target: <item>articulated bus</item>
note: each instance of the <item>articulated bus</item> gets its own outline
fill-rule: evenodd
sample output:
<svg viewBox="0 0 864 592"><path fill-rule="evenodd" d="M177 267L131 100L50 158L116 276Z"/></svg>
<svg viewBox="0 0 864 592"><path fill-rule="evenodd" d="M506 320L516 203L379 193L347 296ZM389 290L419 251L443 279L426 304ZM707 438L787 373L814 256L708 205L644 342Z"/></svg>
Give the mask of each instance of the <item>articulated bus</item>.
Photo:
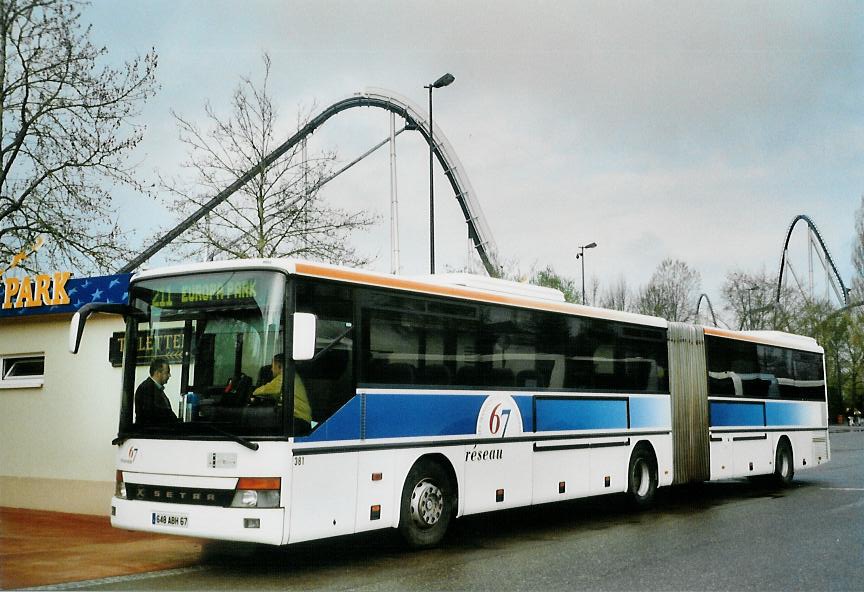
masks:
<svg viewBox="0 0 864 592"><path fill-rule="evenodd" d="M830 460L823 351L813 339L777 332L735 332L566 303L556 290L458 274L409 278L291 260L253 260L195 264L141 272L132 279L127 304L88 305L72 319L69 348L76 352L88 313L122 313L126 323L115 493L111 503L111 524L126 529L278 545L393 527L415 548L438 544L454 517L610 493L627 494L636 506L649 506L658 487L681 483L765 475L787 484L796 472ZM144 417L143 388L155 360L166 360L173 372L164 387L166 413Z"/></svg>

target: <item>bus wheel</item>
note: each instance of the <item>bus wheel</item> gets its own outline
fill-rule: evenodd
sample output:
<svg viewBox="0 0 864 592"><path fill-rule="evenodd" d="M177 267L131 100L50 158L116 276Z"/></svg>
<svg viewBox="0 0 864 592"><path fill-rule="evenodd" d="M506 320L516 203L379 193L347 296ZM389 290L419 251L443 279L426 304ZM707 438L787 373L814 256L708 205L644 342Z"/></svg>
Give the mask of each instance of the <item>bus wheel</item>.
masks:
<svg viewBox="0 0 864 592"><path fill-rule="evenodd" d="M635 449L631 456L628 474L628 493L633 506L639 509L650 507L654 500L658 483L657 466L656 461L650 449L640 446Z"/></svg>
<svg viewBox="0 0 864 592"><path fill-rule="evenodd" d="M454 488L446 471L437 463L427 460L421 460L414 465L406 478L402 494L399 531L408 544L414 548L425 548L437 545L445 535L453 514L455 497Z"/></svg>
<svg viewBox="0 0 864 592"><path fill-rule="evenodd" d="M794 475L794 469L793 454L789 442L783 438L778 445L775 458L774 478L776 483L782 486L787 486L792 482Z"/></svg>

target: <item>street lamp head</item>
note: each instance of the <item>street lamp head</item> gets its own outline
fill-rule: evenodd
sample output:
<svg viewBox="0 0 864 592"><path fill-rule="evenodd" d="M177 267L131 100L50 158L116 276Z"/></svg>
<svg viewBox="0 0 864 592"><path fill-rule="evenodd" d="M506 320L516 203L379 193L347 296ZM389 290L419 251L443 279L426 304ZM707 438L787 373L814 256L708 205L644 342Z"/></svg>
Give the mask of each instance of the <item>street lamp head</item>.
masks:
<svg viewBox="0 0 864 592"><path fill-rule="evenodd" d="M589 244L584 246L585 249L588 249L597 247L597 246L596 242L593 242Z"/></svg>
<svg viewBox="0 0 864 592"><path fill-rule="evenodd" d="M439 88L447 86L454 82L455 78L452 74L448 73L442 76L431 85L432 88Z"/></svg>

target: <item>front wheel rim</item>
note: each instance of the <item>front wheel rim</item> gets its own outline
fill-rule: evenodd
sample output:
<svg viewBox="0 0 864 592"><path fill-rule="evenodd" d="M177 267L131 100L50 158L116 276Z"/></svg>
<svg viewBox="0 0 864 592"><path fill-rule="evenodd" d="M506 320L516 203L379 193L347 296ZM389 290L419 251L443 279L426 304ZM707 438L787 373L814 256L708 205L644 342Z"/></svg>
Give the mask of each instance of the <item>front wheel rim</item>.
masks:
<svg viewBox="0 0 864 592"><path fill-rule="evenodd" d="M444 511L444 496L442 490L429 480L423 480L415 485L411 497L410 511L412 519L416 525L422 528L427 529L432 527L438 523Z"/></svg>

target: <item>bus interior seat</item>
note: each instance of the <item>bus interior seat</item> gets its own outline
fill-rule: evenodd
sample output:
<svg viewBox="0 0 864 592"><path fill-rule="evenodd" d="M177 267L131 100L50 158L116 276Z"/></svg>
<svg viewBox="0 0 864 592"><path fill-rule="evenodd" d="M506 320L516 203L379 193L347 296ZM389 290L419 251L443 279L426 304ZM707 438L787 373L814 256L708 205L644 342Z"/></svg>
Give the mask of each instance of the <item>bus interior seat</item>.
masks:
<svg viewBox="0 0 864 592"><path fill-rule="evenodd" d="M515 377L512 369L508 368L491 368L489 375L489 381L491 386L515 386Z"/></svg>
<svg viewBox="0 0 864 592"><path fill-rule="evenodd" d="M534 370L522 370L516 374L516 386L523 387L534 387L543 386L541 383L539 374Z"/></svg>
<svg viewBox="0 0 864 592"><path fill-rule="evenodd" d="M473 366L463 366L457 369L455 380L455 385L466 386L478 386L478 381L479 373L477 368Z"/></svg>
<svg viewBox="0 0 864 592"><path fill-rule="evenodd" d="M424 384L431 385L450 385L451 381L451 376L450 371L445 365L430 365L425 368L424 375Z"/></svg>
<svg viewBox="0 0 864 592"><path fill-rule="evenodd" d="M641 390L645 389L649 381L651 370L651 366L649 360L635 359L628 359L625 363L626 384L631 388Z"/></svg>
<svg viewBox="0 0 864 592"><path fill-rule="evenodd" d="M413 365L405 363L392 363L385 366L383 374L385 384L404 385L408 385L415 384L415 369Z"/></svg>
<svg viewBox="0 0 864 592"><path fill-rule="evenodd" d="M241 373L239 377L232 380L232 388L222 397L222 405L229 407L237 407L246 405L249 401L253 389L252 380L248 375Z"/></svg>
<svg viewBox="0 0 864 592"><path fill-rule="evenodd" d="M373 383L379 383L383 382L384 374L384 368L386 365L386 361L378 357L372 357L369 361L367 368L367 372L366 381Z"/></svg>

